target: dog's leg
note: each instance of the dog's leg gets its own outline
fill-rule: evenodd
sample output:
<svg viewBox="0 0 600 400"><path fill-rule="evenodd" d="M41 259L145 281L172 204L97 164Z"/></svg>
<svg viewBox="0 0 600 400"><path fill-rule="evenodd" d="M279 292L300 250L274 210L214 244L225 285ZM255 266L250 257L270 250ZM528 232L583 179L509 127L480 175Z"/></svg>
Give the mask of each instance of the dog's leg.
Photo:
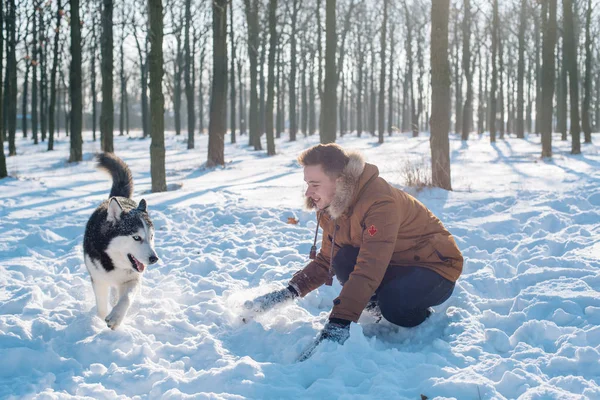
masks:
<svg viewBox="0 0 600 400"><path fill-rule="evenodd" d="M118 302L107 317L105 319L108 327L114 330L121 324L136 294L139 284L139 280L135 279L124 283L119 286L119 293L120 297Z"/></svg>
<svg viewBox="0 0 600 400"><path fill-rule="evenodd" d="M97 314L101 319L105 319L108 314L108 305L109 285L103 282L99 282L96 280L92 279L92 284L96 299L97 310Z"/></svg>

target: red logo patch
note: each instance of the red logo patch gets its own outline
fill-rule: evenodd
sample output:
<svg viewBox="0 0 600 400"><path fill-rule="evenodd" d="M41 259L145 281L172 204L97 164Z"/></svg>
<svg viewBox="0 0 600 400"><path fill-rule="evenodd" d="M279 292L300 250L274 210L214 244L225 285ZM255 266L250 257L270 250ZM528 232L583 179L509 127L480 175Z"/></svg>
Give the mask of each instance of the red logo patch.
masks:
<svg viewBox="0 0 600 400"><path fill-rule="evenodd" d="M377 232L377 228L373 225L371 225L368 230L368 233L371 235L369 236L374 236Z"/></svg>

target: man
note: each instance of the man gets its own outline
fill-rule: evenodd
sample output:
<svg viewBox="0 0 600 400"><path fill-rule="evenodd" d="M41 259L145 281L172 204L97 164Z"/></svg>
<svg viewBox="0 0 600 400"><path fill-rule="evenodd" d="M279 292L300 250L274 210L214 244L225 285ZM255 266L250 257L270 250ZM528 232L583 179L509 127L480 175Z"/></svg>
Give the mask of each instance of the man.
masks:
<svg viewBox="0 0 600 400"><path fill-rule="evenodd" d="M318 224L323 230L321 249L315 258L316 246L311 252L312 262L293 276L287 288L264 295L245 303L245 307L256 312L263 312L286 300L304 296L323 284L330 285L334 274L342 285L341 293L333 302L333 308L328 322L317 339L316 344L325 339L333 340L342 343L348 338L350 322L357 322L364 309L372 311L394 324L405 327L413 327L422 323L431 313L430 307L441 304L449 298L462 271L463 258L453 238L438 219L420 202L408 194L392 186L379 176L378 167L365 162L360 154L347 152L336 144L316 145L304 151L298 159L304 170L304 179L308 185L305 195L308 207L317 209Z"/></svg>

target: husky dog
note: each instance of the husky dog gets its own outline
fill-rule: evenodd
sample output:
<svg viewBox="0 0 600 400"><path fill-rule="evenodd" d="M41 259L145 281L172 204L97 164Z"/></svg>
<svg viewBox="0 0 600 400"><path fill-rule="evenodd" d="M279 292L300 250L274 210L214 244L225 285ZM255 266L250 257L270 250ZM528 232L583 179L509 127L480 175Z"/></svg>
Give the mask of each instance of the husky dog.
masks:
<svg viewBox="0 0 600 400"><path fill-rule="evenodd" d="M106 321L108 327L114 330L121 324L135 296L146 266L157 262L158 258L154 248L154 230L152 222L148 214L146 201L142 199L138 205L132 200L133 186L131 171L124 162L113 154L106 153L97 155L98 168L105 170L112 176L113 184L109 197L94 212L87 223L83 243L85 264L90 274L96 300L98 316ZM110 287L116 290L118 301L109 314L108 309Z"/></svg>

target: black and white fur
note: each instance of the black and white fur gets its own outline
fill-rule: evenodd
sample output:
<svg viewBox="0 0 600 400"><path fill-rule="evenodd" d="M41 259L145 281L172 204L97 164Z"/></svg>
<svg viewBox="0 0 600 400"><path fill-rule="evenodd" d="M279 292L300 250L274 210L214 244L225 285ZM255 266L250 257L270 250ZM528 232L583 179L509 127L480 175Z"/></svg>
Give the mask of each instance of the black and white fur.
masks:
<svg viewBox="0 0 600 400"><path fill-rule="evenodd" d="M133 182L130 169L121 159L110 153L97 155L98 167L110 173L113 183L109 197L94 212L87 223L83 243L85 264L90 274L96 300L98 316L106 322L108 327L114 330L121 324L136 294L146 266L157 262L158 258L154 248L154 227L148 214L146 201L142 199L138 205L131 198L133 191ZM118 300L109 314L109 294L111 286L116 292Z"/></svg>

